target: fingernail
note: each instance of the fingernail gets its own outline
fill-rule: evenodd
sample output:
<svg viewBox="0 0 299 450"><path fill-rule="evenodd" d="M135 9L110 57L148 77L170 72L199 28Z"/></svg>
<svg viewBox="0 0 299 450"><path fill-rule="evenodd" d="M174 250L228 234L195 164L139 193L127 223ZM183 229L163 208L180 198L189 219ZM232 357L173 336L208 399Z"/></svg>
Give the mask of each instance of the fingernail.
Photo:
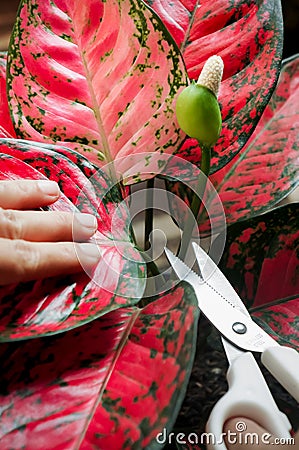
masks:
<svg viewBox="0 0 299 450"><path fill-rule="evenodd" d="M97 228L97 220L93 215L84 213L80 213L82 214L77 214L75 215L75 219L78 223L78 224L84 228L90 229L95 231Z"/></svg>
<svg viewBox="0 0 299 450"><path fill-rule="evenodd" d="M97 228L97 221L95 217L93 215L84 213L77 213L79 214L75 214L73 225L73 237L75 241L78 241L83 240L89 238L96 232Z"/></svg>
<svg viewBox="0 0 299 450"><path fill-rule="evenodd" d="M58 184L56 182L48 180L39 180L38 183L39 189L45 194L51 196L58 196L60 191Z"/></svg>
<svg viewBox="0 0 299 450"><path fill-rule="evenodd" d="M77 244L79 260L82 266L87 265L94 265L98 263L101 257L100 251L97 245L87 243Z"/></svg>

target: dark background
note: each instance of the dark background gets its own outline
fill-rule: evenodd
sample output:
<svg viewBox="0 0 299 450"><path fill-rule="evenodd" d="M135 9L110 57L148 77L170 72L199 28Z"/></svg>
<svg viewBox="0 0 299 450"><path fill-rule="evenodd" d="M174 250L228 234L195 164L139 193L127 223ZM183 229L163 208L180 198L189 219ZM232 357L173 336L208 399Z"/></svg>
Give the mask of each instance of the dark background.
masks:
<svg viewBox="0 0 299 450"><path fill-rule="evenodd" d="M298 39L299 35L299 0L282 0L282 7L284 19L284 52L283 57L285 58L294 54L299 53L299 43Z"/></svg>
<svg viewBox="0 0 299 450"><path fill-rule="evenodd" d="M284 58L285 58L299 52L299 44L298 40L299 34L299 0L282 0L282 6L283 10L285 31ZM7 49L12 26L14 22L19 0L0 0L0 50L4 50Z"/></svg>

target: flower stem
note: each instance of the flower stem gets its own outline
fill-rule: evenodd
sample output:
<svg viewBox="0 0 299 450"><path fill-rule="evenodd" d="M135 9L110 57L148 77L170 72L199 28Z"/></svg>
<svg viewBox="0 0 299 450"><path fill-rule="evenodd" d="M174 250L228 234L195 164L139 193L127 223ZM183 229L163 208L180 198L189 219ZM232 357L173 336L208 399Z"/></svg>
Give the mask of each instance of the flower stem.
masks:
<svg viewBox="0 0 299 450"><path fill-rule="evenodd" d="M153 177L152 179L151 179L147 181L146 198L145 220L144 239L144 249L145 251L149 250L151 245L150 242L150 235L153 229L153 205L154 185L155 181Z"/></svg>
<svg viewBox="0 0 299 450"><path fill-rule="evenodd" d="M148 252L143 252L141 251L143 257L152 276L156 276L158 277L162 276L160 273L158 268L155 263L147 253Z"/></svg>
<svg viewBox="0 0 299 450"><path fill-rule="evenodd" d="M198 182L196 190L193 194L193 196L187 218L186 225L183 230L181 243L179 251L179 255L181 259L185 259L190 242L194 225L194 217L196 221L197 220L203 196L205 191L207 179L210 171L211 151L211 147L201 145L202 150L201 171L198 178Z"/></svg>
<svg viewBox="0 0 299 450"><path fill-rule="evenodd" d="M144 250L143 257L144 257L151 275L156 278L157 283L165 283L165 278L161 275L159 270L153 259L153 252L151 248L150 235L153 230L154 212L153 204L154 198L154 193L155 177L147 181L146 198L145 220L144 239Z"/></svg>

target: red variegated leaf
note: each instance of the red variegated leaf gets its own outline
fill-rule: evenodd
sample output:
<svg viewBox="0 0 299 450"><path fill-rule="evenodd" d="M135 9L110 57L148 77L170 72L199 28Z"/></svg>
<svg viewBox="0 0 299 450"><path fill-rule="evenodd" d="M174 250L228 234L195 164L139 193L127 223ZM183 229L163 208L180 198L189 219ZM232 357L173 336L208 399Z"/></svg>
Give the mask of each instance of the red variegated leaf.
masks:
<svg viewBox="0 0 299 450"><path fill-rule="evenodd" d="M88 212L97 216L98 222L98 228L102 234L111 239L119 239L125 241L131 241L130 228L130 218L126 207L122 202L122 193L126 193L126 191L119 192L118 186L114 185L106 174L99 169L94 167L91 163L80 154L58 145L42 144L31 141L27 141L12 139L0 139L0 152L10 155L16 158L20 159L36 169L45 176L58 183L62 191L75 206L82 212ZM114 213L117 208L117 227ZM88 181L84 175L90 179ZM111 228L113 225L113 232Z"/></svg>
<svg viewBox="0 0 299 450"><path fill-rule="evenodd" d="M222 0L192 0L184 1L176 0L169 2L158 0L148 0L147 3L158 13L180 48L190 78L197 79L205 61L213 54L221 55L224 62L224 75L219 97L223 119L223 128L222 133L213 150L211 169L212 173L224 166L244 145L252 133L269 99L275 85L279 71L282 52L282 14L279 0L234 0L230 1ZM200 163L200 152L195 141L189 138L178 152L196 164Z"/></svg>
<svg viewBox="0 0 299 450"><path fill-rule="evenodd" d="M121 171L132 170L129 156L133 153L174 152L182 138L174 113L174 98L179 88L186 83L184 64L175 44L156 15L139 0L104 1L80 0L24 0L17 19L9 52L8 65L8 92L13 119L18 136L38 141L63 142L66 146L88 154L88 158L98 165L108 163L119 157L128 156L126 162L122 161ZM149 163L144 157L144 168Z"/></svg>
<svg viewBox="0 0 299 450"><path fill-rule="evenodd" d="M299 219L298 212L299 204L289 204L260 216L230 226L227 231L227 242L219 266L228 278L246 305L255 321L280 344L299 349L299 271ZM291 421L295 420L298 404L278 388L273 386L280 409L288 414ZM266 371L266 378L272 388L273 382Z"/></svg>
<svg viewBox="0 0 299 450"><path fill-rule="evenodd" d="M157 434L165 428L170 431L184 397L194 357L198 313L197 302L192 289L184 282L141 310L133 307L115 311L76 330L57 336L42 338L27 342L2 344L0 348L1 373L0 378L0 407L2 411L0 429L1 450L15 448L61 450L97 448L119 450L138 448L155 448Z"/></svg>
<svg viewBox="0 0 299 450"><path fill-rule="evenodd" d="M117 188L112 190L113 185L107 176L101 170L93 168L92 164L81 155L58 145L42 144L31 141L26 141L14 139L0 139L0 152L1 152L21 160L33 167L48 178L58 183L62 191L70 201L82 211L91 213L97 215L99 228L102 234L112 239L117 237L111 233L111 226L113 218L113 211L122 200ZM129 223L129 218L128 211L123 211L122 222L119 218L119 230L114 230L122 240L130 240ZM108 214L107 203L111 203L110 211L112 215ZM72 157L73 162L63 154ZM85 173L90 179L89 181L86 177ZM86 197L89 199L85 202Z"/></svg>
<svg viewBox="0 0 299 450"><path fill-rule="evenodd" d="M282 300L273 305L261 308L253 312L253 316L258 323L260 325L281 344L295 348L297 351L299 348L299 297L297 296L296 298L287 300Z"/></svg>
<svg viewBox="0 0 299 450"><path fill-rule="evenodd" d="M0 179L43 179L44 177L40 172L47 174L47 170L51 171L51 179L57 179L64 193L56 203L48 209L73 212L80 211L95 214L98 219L98 230L95 237L99 243L102 257L91 278L84 273L75 276L50 278L40 281L0 287L0 340L4 341L42 336L67 330L81 325L117 308L134 304L142 297L144 289L145 266L139 252L135 248L130 239L128 211L123 203L119 204L121 199L118 192L114 190L100 201L100 195L107 185L107 180L99 171L93 184L87 184L88 189L82 190L84 183L89 181L77 167L61 155L58 160L54 152L44 148L38 154L34 146L23 153L12 147L1 145L0 150L20 156L22 153L22 159L28 159L32 165L38 167L38 171L16 157L0 154ZM112 229L113 215L117 209L117 224Z"/></svg>
<svg viewBox="0 0 299 450"><path fill-rule="evenodd" d="M227 224L232 224L239 220L243 220L268 211L289 194L299 183L298 169L299 159L298 135L299 107L299 57L296 56L285 62L275 91L255 131L245 147L241 151L228 165L209 177L217 191L225 211ZM209 216L202 214L199 219L199 228L202 235L210 233L210 222L211 220L215 231L223 228L223 216L219 212L219 198L214 198L211 190L206 201L206 206L209 211ZM190 205L190 193L183 184L167 182L167 188ZM186 211L176 202L172 201L170 206L178 224L182 227L185 223Z"/></svg>
<svg viewBox="0 0 299 450"><path fill-rule="evenodd" d="M271 336L280 344L299 350L299 303L298 290L297 292L297 297L290 299L283 299L270 305L264 305L254 310L252 314L253 319ZM299 425L298 404L284 389L279 389L279 387L273 383L273 377L266 371L263 372L271 390L275 394L275 398L280 410L284 412L290 420L293 426L293 430L298 430Z"/></svg>
<svg viewBox="0 0 299 450"><path fill-rule="evenodd" d="M15 133L12 121L10 115L7 97L6 90L6 74L7 52L0 52L0 137L15 137Z"/></svg>
<svg viewBox="0 0 299 450"><path fill-rule="evenodd" d="M275 91L263 115L260 123L249 141L237 158L211 178L212 182L217 186L217 190L225 208L228 224L266 212L290 193L299 183L298 169L299 159L298 132L299 114L299 59L298 55L285 62Z"/></svg>
<svg viewBox="0 0 299 450"><path fill-rule="evenodd" d="M221 268L232 283L242 299L246 302L247 306L255 307L281 299L298 295L299 291L299 274L298 270L299 264L299 203L282 206L264 215L233 225L228 229L226 245L220 264Z"/></svg>
<svg viewBox="0 0 299 450"><path fill-rule="evenodd" d="M0 139L0 145L6 145L7 149L3 153L11 154L13 156L19 159L26 160L27 158L29 164L34 164L34 159L42 157L43 153L53 155L55 154L56 158L55 163L57 164L61 159L61 164L67 158L73 170L77 170L79 168L87 178L93 177L99 169L95 166L83 155L75 151L61 145L58 145L18 139L13 139ZM73 171L65 167L64 168L69 174ZM49 176L50 167L48 174Z"/></svg>
<svg viewBox="0 0 299 450"><path fill-rule="evenodd" d="M83 184L79 182L77 171L78 167L88 179L92 177L92 183L96 189L98 198L101 192L103 196L109 197L108 189L111 185L109 174L102 171L88 160L87 158L78 152L61 145L49 144L38 142L19 139L5 138L0 138L0 151L18 158L24 161L41 172L49 178L53 175L56 169L48 167L48 164L61 165L60 176L64 172L69 173L71 180L75 176L78 187L86 185L87 180L82 178ZM117 197L121 201L119 194L116 189L113 189L113 194L111 198L112 202L115 202ZM126 197L129 193L129 187L124 186L121 191L122 196ZM49 162L45 155L50 155ZM67 164L63 163L67 157ZM57 181L60 182L58 174L57 175ZM100 182L97 182L97 178L100 178ZM54 157L52 162L51 157Z"/></svg>

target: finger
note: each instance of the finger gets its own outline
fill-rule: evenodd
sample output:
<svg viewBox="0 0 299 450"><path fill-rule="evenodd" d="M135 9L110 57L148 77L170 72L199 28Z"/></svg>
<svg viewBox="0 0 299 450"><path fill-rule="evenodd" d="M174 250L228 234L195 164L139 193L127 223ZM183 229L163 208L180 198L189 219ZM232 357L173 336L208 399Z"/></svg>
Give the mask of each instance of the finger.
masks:
<svg viewBox="0 0 299 450"><path fill-rule="evenodd" d="M276 436L272 435L266 430L249 418L240 417L242 418L232 418L225 423L224 430L224 436L227 448L230 450L248 450L248 442L252 442L257 450L269 450L269 446L273 446L275 443L275 450L289 450L294 449L294 443L289 445L284 441L280 446L279 441L275 441ZM246 429L242 432L238 431L238 423L246 424Z"/></svg>
<svg viewBox="0 0 299 450"><path fill-rule="evenodd" d="M6 180L4 181L0 181L0 207L7 209L30 209L49 205L55 202L60 197L60 192L58 184L49 180Z"/></svg>
<svg viewBox="0 0 299 450"><path fill-rule="evenodd" d="M20 239L28 241L42 242L77 241L82 241L91 237L95 232L97 228L97 221L95 217L89 214L77 214L55 211L24 211L0 209L0 237L10 239Z"/></svg>
<svg viewBox="0 0 299 450"><path fill-rule="evenodd" d="M100 257L100 251L96 245L88 243L81 244L67 243L41 243L29 242L21 240L10 240L0 238L0 285L6 285L12 283L24 282L34 280L55 276L75 273L83 271L82 264L85 270L91 271L99 261Z"/></svg>

